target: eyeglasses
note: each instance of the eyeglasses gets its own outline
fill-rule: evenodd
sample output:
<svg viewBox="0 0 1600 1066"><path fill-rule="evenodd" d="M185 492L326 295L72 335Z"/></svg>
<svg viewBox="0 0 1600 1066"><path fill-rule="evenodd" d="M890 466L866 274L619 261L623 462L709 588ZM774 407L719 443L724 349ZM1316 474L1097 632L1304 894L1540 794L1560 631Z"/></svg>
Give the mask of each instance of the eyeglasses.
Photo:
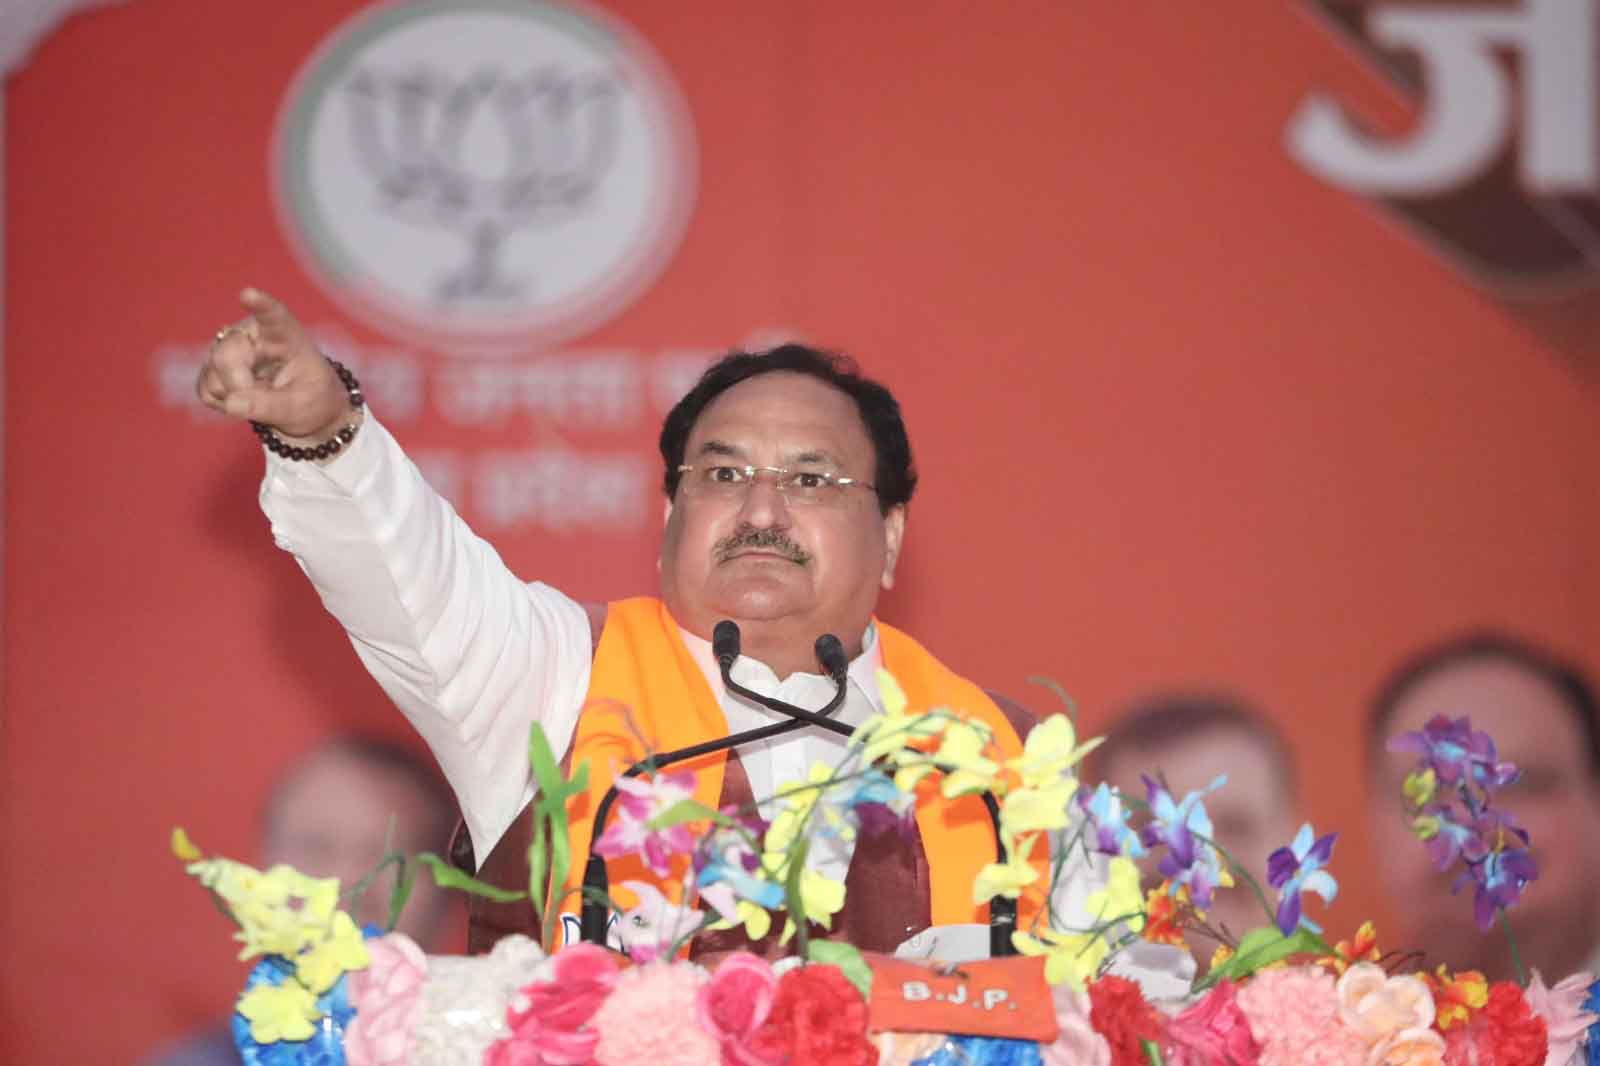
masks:
<svg viewBox="0 0 1600 1066"><path fill-rule="evenodd" d="M771 474L774 485L788 503L797 505L836 504L845 501L847 489L855 487L876 491L875 486L862 480L814 470L795 470L779 467L744 465L680 465L676 469L683 477L681 484L684 492L697 498L734 500L744 498L761 474Z"/></svg>

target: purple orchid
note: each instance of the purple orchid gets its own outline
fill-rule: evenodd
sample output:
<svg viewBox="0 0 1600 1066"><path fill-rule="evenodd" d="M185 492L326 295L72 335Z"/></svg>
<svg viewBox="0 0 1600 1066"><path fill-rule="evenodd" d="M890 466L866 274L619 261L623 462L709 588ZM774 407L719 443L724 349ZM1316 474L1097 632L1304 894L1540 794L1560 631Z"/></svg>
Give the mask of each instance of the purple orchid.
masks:
<svg viewBox="0 0 1600 1066"><path fill-rule="evenodd" d="M1389 741L1389 750L1417 755L1419 773L1432 772L1439 783L1453 788L1439 790L1420 810L1413 807L1413 829L1425 842L1436 869L1443 871L1459 861L1466 866L1451 890L1456 891L1470 882L1475 885L1474 916L1481 930L1490 928L1496 914L1518 903L1527 884L1537 878L1537 867L1527 849L1529 836L1510 813L1491 807L1492 794L1521 777L1515 765L1499 761L1494 743L1486 733L1473 730L1467 717L1452 720L1437 715L1422 730L1405 733Z"/></svg>
<svg viewBox="0 0 1600 1066"><path fill-rule="evenodd" d="M1212 823L1203 805L1203 796L1226 783L1226 775L1219 775L1206 789L1188 792L1181 802L1175 802L1165 785L1147 776L1143 776L1152 818L1141 830L1141 842L1148 847L1165 846L1166 850L1157 867L1159 873L1171 882L1171 892L1176 893L1180 886L1188 886L1195 906L1202 910L1209 909L1213 892L1222 880L1220 856L1211 841L1213 834Z"/></svg>
<svg viewBox="0 0 1600 1066"><path fill-rule="evenodd" d="M1451 785L1466 781L1478 787L1486 796L1515 781L1520 773L1514 765L1498 761L1495 745L1486 732L1473 730L1467 717L1451 720L1439 714L1427 722L1422 730L1404 733L1392 739L1387 746L1390 751L1417 755L1420 768L1432 769L1442 784Z"/></svg>
<svg viewBox="0 0 1600 1066"><path fill-rule="evenodd" d="M1458 889L1467 879L1475 884L1474 903L1475 919L1480 930L1486 931L1492 926L1496 913L1518 903L1527 883L1538 878L1537 867L1530 853L1523 849L1510 848L1491 852L1479 863L1470 866L1453 888Z"/></svg>
<svg viewBox="0 0 1600 1066"><path fill-rule="evenodd" d="M593 848L596 853L609 858L638 854L653 872L662 877L670 876L672 857L691 853L695 847L695 836L686 823L660 827L653 825L654 820L681 802L693 800L694 776L690 771L676 774L659 774L647 781L623 776L616 781L617 805L611 821Z"/></svg>
<svg viewBox="0 0 1600 1066"><path fill-rule="evenodd" d="M1487 856L1505 847L1509 836L1525 845L1529 842L1529 837L1509 812L1485 807L1466 811L1464 815L1452 805L1444 803L1430 804L1420 814L1429 834L1425 837L1428 853L1438 871L1446 870L1458 860L1471 864L1479 863Z"/></svg>
<svg viewBox="0 0 1600 1066"><path fill-rule="evenodd" d="M1337 883L1326 869L1337 834L1331 833L1316 839L1310 823L1304 823L1289 846L1275 850L1268 858L1268 884L1280 891L1280 901L1276 915L1277 926L1284 936L1289 936L1301 925L1313 933L1321 933L1321 927L1302 912L1302 894L1313 893L1321 897L1324 903L1331 903L1337 894Z"/></svg>

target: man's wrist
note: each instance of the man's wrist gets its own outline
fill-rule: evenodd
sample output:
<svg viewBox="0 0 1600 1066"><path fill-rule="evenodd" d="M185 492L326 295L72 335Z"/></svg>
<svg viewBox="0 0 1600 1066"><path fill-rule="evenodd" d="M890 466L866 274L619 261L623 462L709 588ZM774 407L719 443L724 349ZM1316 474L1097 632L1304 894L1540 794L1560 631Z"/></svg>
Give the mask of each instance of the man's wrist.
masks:
<svg viewBox="0 0 1600 1066"><path fill-rule="evenodd" d="M348 411L329 423L318 433L308 437L288 437L263 422L252 421L250 425L267 450L287 460L326 462L339 454L355 437L364 421L364 397L359 383L352 372L337 360L325 357L347 395Z"/></svg>

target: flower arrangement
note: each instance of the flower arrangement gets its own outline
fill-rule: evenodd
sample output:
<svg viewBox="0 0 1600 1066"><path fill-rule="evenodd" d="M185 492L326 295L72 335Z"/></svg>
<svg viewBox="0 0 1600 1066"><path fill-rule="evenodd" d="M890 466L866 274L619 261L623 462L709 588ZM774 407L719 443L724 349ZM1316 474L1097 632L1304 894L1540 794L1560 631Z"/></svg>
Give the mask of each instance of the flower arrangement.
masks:
<svg viewBox="0 0 1600 1066"><path fill-rule="evenodd" d="M1480 973L1416 970L1416 955L1380 951L1371 923L1331 946L1302 904L1308 894L1330 902L1338 890L1329 866L1337 836L1304 827L1270 858L1263 887L1214 840L1204 801L1225 779L1178 798L1159 777L1145 777L1142 798L1079 786L1075 766L1089 750L1065 714L1043 719L1007 759L980 722L947 708L912 710L891 676L880 676L885 711L857 729L844 758L749 809L714 810L696 802L688 774L620 781L616 819L594 843L599 855L637 854L668 886L631 885L622 951L575 943L548 955L528 937L508 937L483 959L430 958L402 934L358 929L339 907L339 885L278 867L264 873L202 853L177 829L173 849L238 924L242 959L259 958L236 1008L234 1031L246 1064L558 1066L717 1063L727 1066L1030 1064L1106 1066L1550 1066L1600 1063L1600 986L1590 974L1489 983ZM908 826L919 790L952 798L976 793L993 797L1004 854L974 878L973 902L1018 899L1027 918L1011 936L1019 956L953 964L870 955L820 936L844 904L845 888L807 857L850 842L863 830ZM1479 927L1502 923L1536 873L1526 833L1494 799L1518 773L1468 721L1438 718L1390 745L1419 760L1403 789L1413 829L1440 869L1460 866L1457 889L1470 885ZM526 899L549 936L567 894L566 798L587 786L587 766L566 777L536 727L529 757L539 788L527 895L482 884L428 855L416 857L441 883L501 899ZM708 969L687 960L686 947L705 930L742 928L753 941L766 937L778 918L791 955L774 963L740 950ZM1249 889L1262 903L1263 925L1236 937L1205 922L1215 893ZM1069 867L1097 870L1100 886L1070 911L1058 905L1058 881ZM1208 972L1199 979L1183 945L1185 930L1201 930L1219 941ZM1126 960L1154 952L1170 970L1164 983ZM1143 892L1137 859L1153 861L1163 883ZM397 917L411 880L400 876L390 910Z"/></svg>

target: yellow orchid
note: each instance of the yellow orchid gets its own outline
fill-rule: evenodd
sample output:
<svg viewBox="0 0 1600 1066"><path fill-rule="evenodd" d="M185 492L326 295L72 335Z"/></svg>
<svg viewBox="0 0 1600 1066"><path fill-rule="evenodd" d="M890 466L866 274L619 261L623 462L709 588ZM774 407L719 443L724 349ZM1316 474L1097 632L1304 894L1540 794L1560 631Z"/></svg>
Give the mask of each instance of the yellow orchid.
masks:
<svg viewBox="0 0 1600 1066"><path fill-rule="evenodd" d="M759 941L767 935L770 930L772 921L770 913L765 909L752 901L741 898L736 902L736 917L732 919L719 919L708 924L705 928L709 930L723 930L742 925L746 936L751 942Z"/></svg>
<svg viewBox="0 0 1600 1066"><path fill-rule="evenodd" d="M1063 829L1070 824L1069 810L1078 785L1074 778L1066 778L1050 782L1040 787L1026 787L1008 792L1001 805L1001 831L1010 837L1030 832Z"/></svg>
<svg viewBox="0 0 1600 1066"><path fill-rule="evenodd" d="M1413 809L1419 809L1427 805L1433 798L1437 790L1437 775L1431 767L1425 770L1408 774L1401 789L1407 802Z"/></svg>
<svg viewBox="0 0 1600 1066"><path fill-rule="evenodd" d="M1038 937L1021 930L1013 932L1012 943L1021 954L1031 956L1046 955L1045 978L1050 985L1066 984L1077 990L1082 990L1087 981L1095 976L1109 952L1103 937L1095 934L1068 933L1046 928L1040 930Z"/></svg>
<svg viewBox="0 0 1600 1066"><path fill-rule="evenodd" d="M236 1011L250 1022L251 1037L258 1043L265 1044L280 1041L304 1041L315 1034L314 1022L321 1016L310 990L294 982L286 982L280 985L259 984L244 994L236 1005Z"/></svg>
<svg viewBox="0 0 1600 1066"><path fill-rule="evenodd" d="M1007 840L1007 861L990 863L983 867L976 876L973 887L973 902L981 905L998 895L1013 899L1020 896L1023 889L1040 878L1039 870L1028 860L1036 835Z"/></svg>
<svg viewBox="0 0 1600 1066"><path fill-rule="evenodd" d="M1137 933L1144 925L1143 902L1140 873L1135 862L1123 855L1110 860L1106 886L1086 896L1085 906L1098 923L1121 922Z"/></svg>
<svg viewBox="0 0 1600 1066"><path fill-rule="evenodd" d="M1054 714L1042 720L1029 731L1022 755L1006 761L1006 766L1017 773L1025 787L1040 788L1053 785L1062 780L1071 780L1075 784L1071 770L1086 755L1104 741L1103 737L1094 738L1081 745L1077 745L1075 727L1065 714Z"/></svg>
<svg viewBox="0 0 1600 1066"><path fill-rule="evenodd" d="M322 939L329 929L338 901L338 879L309 878L287 865L279 865L251 880L243 880L232 889L239 894L231 898L223 895L241 928L235 937L245 945L239 957L245 959L261 954L293 955Z"/></svg>
<svg viewBox="0 0 1600 1066"><path fill-rule="evenodd" d="M185 863L197 862L204 858L203 852L191 841L183 827L173 827L170 844L172 852L176 858Z"/></svg>
<svg viewBox="0 0 1600 1066"><path fill-rule="evenodd" d="M344 972L368 967L369 956L360 931L347 913L340 911L334 914L329 934L295 957L297 978L313 993L320 994L333 986Z"/></svg>
<svg viewBox="0 0 1600 1066"><path fill-rule="evenodd" d="M826 763L819 761L812 764L807 783L787 785L780 789L775 798L783 806L776 813L763 838L763 847L769 860L775 864L781 864L784 856L799 837L805 835L807 823L824 791L824 786L833 779L833 771ZM834 813L824 804L823 814Z"/></svg>
<svg viewBox="0 0 1600 1066"><path fill-rule="evenodd" d="M897 681L887 671L880 669L877 676L885 712L870 717L858 727L850 742L862 747L862 760L867 765L885 757L892 757L899 763L906 758L925 759L925 755L914 748L916 741L925 742L938 736L952 718L947 712L937 711L913 714L906 713L907 700Z"/></svg>
<svg viewBox="0 0 1600 1066"><path fill-rule="evenodd" d="M890 717L904 716L908 700L902 688L890 672L880 667L875 673L886 714Z"/></svg>
<svg viewBox="0 0 1600 1066"><path fill-rule="evenodd" d="M227 904L249 898L257 892L262 875L258 870L247 865L222 858L213 858L190 862L186 867L186 872L197 879L203 886L209 889Z"/></svg>
<svg viewBox="0 0 1600 1066"><path fill-rule="evenodd" d="M843 907L845 896L845 886L842 882L831 879L809 868L801 871L800 884L801 905L805 920L821 925L824 929L831 928L832 917ZM786 921L779 943L786 944L795 932L795 919L791 915Z"/></svg>
<svg viewBox="0 0 1600 1066"><path fill-rule="evenodd" d="M986 756L985 751L991 739L989 731L978 722L958 720L949 723L944 730L939 748L931 759L945 772L941 787L942 794L946 799L993 789L1000 765Z"/></svg>

